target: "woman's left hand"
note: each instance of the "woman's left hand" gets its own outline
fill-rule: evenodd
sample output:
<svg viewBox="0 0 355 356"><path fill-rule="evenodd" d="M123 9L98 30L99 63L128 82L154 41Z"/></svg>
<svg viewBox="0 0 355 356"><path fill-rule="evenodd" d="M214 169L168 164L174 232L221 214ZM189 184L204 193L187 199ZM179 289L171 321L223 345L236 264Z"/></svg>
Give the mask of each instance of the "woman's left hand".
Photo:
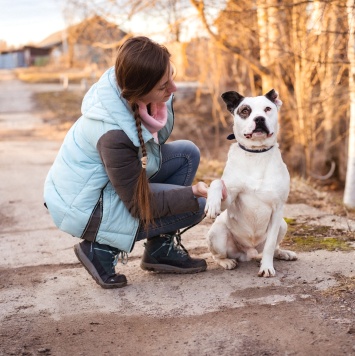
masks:
<svg viewBox="0 0 355 356"><path fill-rule="evenodd" d="M165 102L160 102L162 103L151 103L150 106L151 116L158 121L163 121L167 119L167 107Z"/></svg>
<svg viewBox="0 0 355 356"><path fill-rule="evenodd" d="M154 119L159 122L166 122L167 118L167 107L165 102L157 103L151 103L150 106L150 115L148 112L148 108L146 104L145 104L141 101L137 101L137 103L139 107L139 112L141 116L144 120L148 121L151 116Z"/></svg>

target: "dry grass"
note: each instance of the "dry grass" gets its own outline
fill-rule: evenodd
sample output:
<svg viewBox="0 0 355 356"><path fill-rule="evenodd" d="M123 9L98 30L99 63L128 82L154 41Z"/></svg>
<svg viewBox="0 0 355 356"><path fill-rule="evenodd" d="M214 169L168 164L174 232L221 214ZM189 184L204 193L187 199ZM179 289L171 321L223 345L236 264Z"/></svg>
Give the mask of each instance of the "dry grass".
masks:
<svg viewBox="0 0 355 356"><path fill-rule="evenodd" d="M19 68L15 70L17 78L23 81L30 83L55 83L62 82L64 77L67 77L71 83L80 83L84 79L89 80L93 80L92 76L93 72L89 69L71 69L71 70L55 68L48 66L41 68L35 67L23 68Z"/></svg>
<svg viewBox="0 0 355 356"><path fill-rule="evenodd" d="M33 98L36 104L36 108L42 112L43 119L47 122L52 124L65 123L72 123L78 119L81 114L81 104L83 97L83 93L80 91L77 92L73 91L68 91L62 90L62 91L34 93Z"/></svg>
<svg viewBox="0 0 355 356"><path fill-rule="evenodd" d="M344 205L342 200L343 198L343 189L333 189L332 186L328 186L324 185L320 186L314 181L310 180L306 180L296 176L291 178L291 191L287 202L291 204L300 203L304 203L332 214L339 216L344 216L355 221L355 209L347 209Z"/></svg>
<svg viewBox="0 0 355 356"><path fill-rule="evenodd" d="M338 273L334 275L334 276L337 282L336 286L330 288L323 292L324 295L336 297L338 299L343 299L346 295L347 299L351 295L355 303L355 276L351 277L344 276L343 274L339 273Z"/></svg>

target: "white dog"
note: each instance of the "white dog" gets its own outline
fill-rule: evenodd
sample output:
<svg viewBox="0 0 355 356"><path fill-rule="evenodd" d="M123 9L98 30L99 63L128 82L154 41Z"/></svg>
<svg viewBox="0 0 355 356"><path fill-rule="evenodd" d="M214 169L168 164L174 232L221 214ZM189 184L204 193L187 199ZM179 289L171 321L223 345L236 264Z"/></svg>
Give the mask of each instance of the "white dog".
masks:
<svg viewBox="0 0 355 356"><path fill-rule="evenodd" d="M247 261L253 258L262 260L258 275L266 277L275 276L273 258L288 260L297 260L295 252L280 249L279 244L287 232L287 225L283 217L283 209L289 193L290 177L286 166L283 161L277 144L278 122L278 110L283 103L278 98L278 93L273 89L263 96L251 97L244 97L233 90L222 94L222 98L234 117L233 135L228 138L235 138L237 142L231 146L224 172L220 180L214 180L209 187L207 201L205 210L207 217L216 219L208 233L208 242L209 248L216 262L226 269L234 269L237 265L237 261ZM227 197L223 201L223 193L226 189Z"/></svg>

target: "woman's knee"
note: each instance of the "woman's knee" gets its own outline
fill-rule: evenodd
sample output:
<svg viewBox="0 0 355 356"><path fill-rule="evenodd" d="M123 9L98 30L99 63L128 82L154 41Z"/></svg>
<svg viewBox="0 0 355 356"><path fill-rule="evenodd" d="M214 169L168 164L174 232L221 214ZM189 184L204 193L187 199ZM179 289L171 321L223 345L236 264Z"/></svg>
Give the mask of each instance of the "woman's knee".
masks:
<svg viewBox="0 0 355 356"><path fill-rule="evenodd" d="M179 140L174 142L177 142L180 146L180 153L191 157L194 158L200 159L200 151L197 145L191 141L187 140Z"/></svg>

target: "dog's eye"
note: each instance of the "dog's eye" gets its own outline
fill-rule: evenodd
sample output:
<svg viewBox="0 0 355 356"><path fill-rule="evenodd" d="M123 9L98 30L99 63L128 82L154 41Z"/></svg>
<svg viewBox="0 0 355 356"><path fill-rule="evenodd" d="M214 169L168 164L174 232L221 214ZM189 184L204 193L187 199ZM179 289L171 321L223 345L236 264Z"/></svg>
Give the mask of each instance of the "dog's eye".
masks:
<svg viewBox="0 0 355 356"><path fill-rule="evenodd" d="M241 114L248 115L249 114L249 110L246 108L242 110L241 113Z"/></svg>
<svg viewBox="0 0 355 356"><path fill-rule="evenodd" d="M266 107L264 111L267 112L273 110L269 107Z"/></svg>

